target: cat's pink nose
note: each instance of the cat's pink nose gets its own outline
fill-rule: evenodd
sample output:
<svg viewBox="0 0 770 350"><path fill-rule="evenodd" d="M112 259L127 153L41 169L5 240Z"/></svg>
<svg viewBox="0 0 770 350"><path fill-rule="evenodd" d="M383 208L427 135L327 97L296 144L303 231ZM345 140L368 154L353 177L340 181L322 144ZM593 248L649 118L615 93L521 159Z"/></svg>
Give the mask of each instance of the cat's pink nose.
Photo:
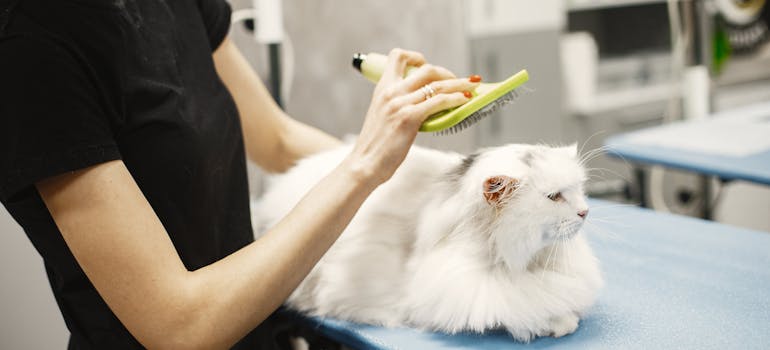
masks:
<svg viewBox="0 0 770 350"><path fill-rule="evenodd" d="M585 219L588 213L588 209L580 211L576 214L580 217L584 219Z"/></svg>

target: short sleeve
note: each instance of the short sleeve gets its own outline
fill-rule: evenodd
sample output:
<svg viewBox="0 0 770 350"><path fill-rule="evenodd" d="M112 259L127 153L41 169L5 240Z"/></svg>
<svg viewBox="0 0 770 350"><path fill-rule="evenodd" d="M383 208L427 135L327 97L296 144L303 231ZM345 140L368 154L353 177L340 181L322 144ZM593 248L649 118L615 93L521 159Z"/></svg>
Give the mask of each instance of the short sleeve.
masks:
<svg viewBox="0 0 770 350"><path fill-rule="evenodd" d="M231 8L229 4L224 0L198 0L197 2L207 33L212 52L216 50L225 38L230 28Z"/></svg>
<svg viewBox="0 0 770 350"><path fill-rule="evenodd" d="M16 36L0 40L0 118L0 199L4 202L17 193L45 178L120 158L109 118L94 82L85 69L68 51L55 44L25 36Z"/></svg>

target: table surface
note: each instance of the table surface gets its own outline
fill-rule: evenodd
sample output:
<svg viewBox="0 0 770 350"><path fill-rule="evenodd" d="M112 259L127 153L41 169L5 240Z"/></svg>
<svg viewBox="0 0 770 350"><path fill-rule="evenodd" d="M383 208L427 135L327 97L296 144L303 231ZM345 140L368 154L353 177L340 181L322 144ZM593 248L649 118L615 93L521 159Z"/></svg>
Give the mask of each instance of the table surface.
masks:
<svg viewBox="0 0 770 350"><path fill-rule="evenodd" d="M605 142L609 155L624 159L628 161L670 167L718 177L725 180L741 180L770 185L770 145L766 141L754 142L761 139L765 140L770 139L770 102L767 102L715 114L709 118L668 124L609 137ZM725 152L729 150L740 150L741 146L750 149L747 153Z"/></svg>
<svg viewBox="0 0 770 350"><path fill-rule="evenodd" d="M606 284L596 303L581 322L577 332L562 338L539 338L528 344L518 343L503 332L451 335L406 329L392 329L356 324L331 319L303 318L304 322L326 336L356 349L670 349L674 348L699 349L770 349L770 233L738 228L692 218L654 212L646 209L591 199L591 214L584 230L602 266Z"/></svg>

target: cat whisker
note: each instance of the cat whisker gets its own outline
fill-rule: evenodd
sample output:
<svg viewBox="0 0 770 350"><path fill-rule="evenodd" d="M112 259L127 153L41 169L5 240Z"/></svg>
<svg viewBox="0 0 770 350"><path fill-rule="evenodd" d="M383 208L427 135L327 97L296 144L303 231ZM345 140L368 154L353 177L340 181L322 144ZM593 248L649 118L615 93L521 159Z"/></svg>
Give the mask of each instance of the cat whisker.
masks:
<svg viewBox="0 0 770 350"><path fill-rule="evenodd" d="M590 233L591 235L595 235L610 238L617 241L621 241L625 239L622 236L615 232L609 230L604 227L593 224L586 222L586 233Z"/></svg>
<svg viewBox="0 0 770 350"><path fill-rule="evenodd" d="M562 255L560 256L561 266L561 271L567 271L569 265L569 261L571 254L569 247L569 243L572 238L570 237L574 237L575 233L572 233L569 237L565 237L561 240L560 244L562 249Z"/></svg>
<svg viewBox="0 0 770 350"><path fill-rule="evenodd" d="M604 155L606 154L609 149L607 146L602 146L600 147L592 150L581 156L579 160L579 164L583 165L599 156Z"/></svg>
<svg viewBox="0 0 770 350"><path fill-rule="evenodd" d="M585 171L589 174L592 171L599 171L602 176L606 176L605 172L606 173L609 173L618 177L626 181L626 182L630 182L630 181L626 175L624 174L619 173L613 170L606 168L590 168Z"/></svg>
<svg viewBox="0 0 770 350"><path fill-rule="evenodd" d="M616 208L621 207L625 208L630 207L637 207L641 204L637 203L615 203L611 204L594 206L591 207L592 210L599 210L609 208Z"/></svg>
<svg viewBox="0 0 770 350"><path fill-rule="evenodd" d="M623 155L617 153L613 153L612 157L614 158L618 158L624 163L626 167L630 169L634 167L630 161L626 159ZM611 150L609 146L604 146L605 150L609 151L610 150Z"/></svg>
<svg viewBox="0 0 770 350"><path fill-rule="evenodd" d="M542 281L544 278L545 273L548 268L548 265L553 254L555 249L555 244L552 244L549 250L549 254L548 255L545 263L543 266L543 268L541 273L540 280Z"/></svg>
<svg viewBox="0 0 770 350"><path fill-rule="evenodd" d="M630 216L626 214L614 215L607 215L603 213L599 212L594 215L587 221L595 221L604 222L616 225L627 225L620 222L616 220L626 219Z"/></svg>
<svg viewBox="0 0 770 350"><path fill-rule="evenodd" d="M602 172L594 171L587 170L585 174L586 178L590 180L605 180L607 175Z"/></svg>
<svg viewBox="0 0 770 350"><path fill-rule="evenodd" d="M608 150L608 147L603 145L596 148L592 149L585 153L582 153L581 151L581 158L586 158L586 157L597 153L598 152L604 152Z"/></svg>
<svg viewBox="0 0 770 350"><path fill-rule="evenodd" d="M592 218L589 223L591 224L600 223L604 223L616 225L622 225L622 224L615 220L610 220L613 218Z"/></svg>
<svg viewBox="0 0 770 350"><path fill-rule="evenodd" d="M603 218L592 218L590 224L596 225L594 224L598 223L603 224L608 224L612 226L616 226L620 228L628 228L631 226L630 225L621 221L617 220L613 217L605 217Z"/></svg>
<svg viewBox="0 0 770 350"><path fill-rule="evenodd" d="M549 269L552 271L556 271L557 270L557 266L556 265L560 258L561 244L560 246L561 238L564 234L560 233L555 240L553 244L555 248L554 249L554 256ZM564 231L563 226L560 230L560 232Z"/></svg>
<svg viewBox="0 0 770 350"><path fill-rule="evenodd" d="M580 159L579 163L582 167L583 166L595 159L606 154L605 150L600 150L602 151L599 151L587 154L584 158Z"/></svg>
<svg viewBox="0 0 770 350"><path fill-rule="evenodd" d="M566 259L562 259L562 270L564 271L568 271L570 266L572 265L572 253L569 248L568 250L567 248L567 244L569 244L569 240L567 238L563 239L562 244L563 244L565 249L564 250L566 257Z"/></svg>
<svg viewBox="0 0 770 350"><path fill-rule="evenodd" d="M609 172L610 170L606 168L598 167L588 167L585 169L586 173L590 174L597 173L603 175L606 173L604 172Z"/></svg>
<svg viewBox="0 0 770 350"><path fill-rule="evenodd" d="M578 152L578 154L582 154L585 146L589 144L593 137L594 137L607 132L608 131L602 130L600 130L591 135L586 139Z"/></svg>
<svg viewBox="0 0 770 350"><path fill-rule="evenodd" d="M606 176L603 174L586 174L586 180L594 182L594 181L597 182L605 181L606 180Z"/></svg>

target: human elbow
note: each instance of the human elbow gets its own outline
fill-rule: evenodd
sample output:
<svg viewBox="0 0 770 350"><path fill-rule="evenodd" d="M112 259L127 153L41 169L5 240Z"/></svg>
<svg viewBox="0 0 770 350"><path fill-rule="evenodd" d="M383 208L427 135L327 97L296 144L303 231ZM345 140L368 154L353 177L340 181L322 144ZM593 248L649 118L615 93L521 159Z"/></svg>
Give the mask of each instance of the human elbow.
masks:
<svg viewBox="0 0 770 350"><path fill-rule="evenodd" d="M231 344L224 344L218 335L223 334L212 331L215 327L211 319L207 317L206 308L198 302L199 298L192 295L177 295L178 299L168 303L162 312L148 316L146 322L144 322L132 333L143 346L149 349L227 349Z"/></svg>
<svg viewBox="0 0 770 350"><path fill-rule="evenodd" d="M183 321L181 323L169 328L165 331L142 337L138 339L142 345L149 349L172 350L183 349L187 350L204 349L227 349L228 345L216 343L218 341L205 332L201 332L198 327L192 326L196 322Z"/></svg>

